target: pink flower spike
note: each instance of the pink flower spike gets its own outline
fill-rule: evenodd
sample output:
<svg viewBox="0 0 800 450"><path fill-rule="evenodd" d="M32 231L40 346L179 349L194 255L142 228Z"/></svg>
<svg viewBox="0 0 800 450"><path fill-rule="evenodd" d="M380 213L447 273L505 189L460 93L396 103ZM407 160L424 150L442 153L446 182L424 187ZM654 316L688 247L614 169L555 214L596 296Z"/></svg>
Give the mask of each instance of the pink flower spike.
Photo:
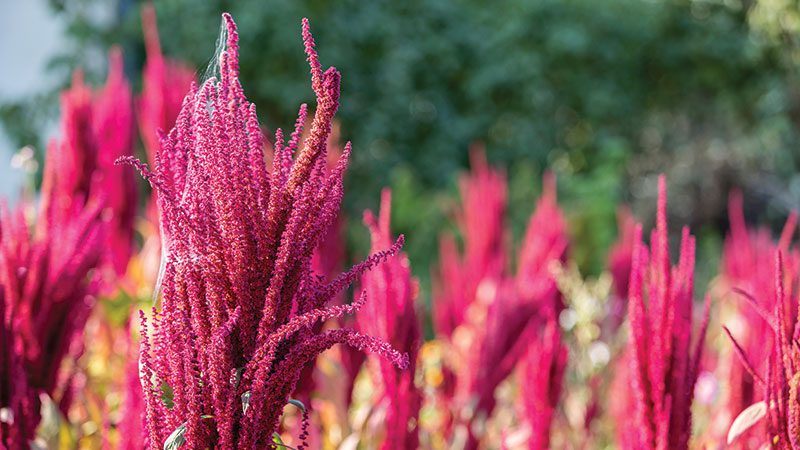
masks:
<svg viewBox="0 0 800 450"><path fill-rule="evenodd" d="M417 355L422 338L420 320L417 314L415 303L418 292L418 281L412 277L410 265L406 254L400 253L389 258L386 263L361 277L362 293L370 299L358 315L358 328L363 332L383 339L395 348L408 353L409 367L405 370L397 370L387 359L378 361L379 373L372 374L381 388L387 411L385 434L381 445L381 449L415 448L419 446L417 426L423 395L414 382ZM370 231L373 252L390 245L392 241L390 226L391 204L391 191L383 189L378 219L369 210L364 214L364 221Z"/></svg>
<svg viewBox="0 0 800 450"><path fill-rule="evenodd" d="M397 350L386 341L348 329L321 330L319 322L355 312L364 302L338 306L334 301L339 292L370 270L380 270L386 261L401 250L402 236L348 272L327 282L313 269L312 258L326 231L335 223L343 192L343 178L351 147L347 144L339 161L330 169L325 169L333 118L338 107L339 75L334 68L322 72L306 20L302 26L318 102L307 136L300 145L299 126L286 146L277 141L270 175L264 154L263 139L253 106L247 99L238 77L238 33L231 15L223 14L225 47L219 59L219 76L189 89L171 132L162 136L151 171L133 162L158 191L160 226L166 236L161 308L142 328L140 369L150 449L162 448L169 435L178 428L190 448L266 448L280 425L281 413L317 355L338 342L377 354L402 370L411 364L405 348ZM169 408L161 399L166 388L173 394ZM301 439L309 435L306 423Z"/></svg>
<svg viewBox="0 0 800 450"><path fill-rule="evenodd" d="M625 355L629 370L620 371L617 376L627 378L614 384L626 388L616 394L616 401L622 406L614 410L623 416L617 417L617 440L622 449L688 449L691 430L691 407L710 307L707 301L693 347L692 344L692 320L694 257L695 243L687 228L683 229L678 266L671 266L668 245L666 181L663 175L659 177L659 190L656 227L651 236L651 258L645 244L641 242L641 226L637 225L634 233L632 265L628 293L628 303L630 334Z"/></svg>

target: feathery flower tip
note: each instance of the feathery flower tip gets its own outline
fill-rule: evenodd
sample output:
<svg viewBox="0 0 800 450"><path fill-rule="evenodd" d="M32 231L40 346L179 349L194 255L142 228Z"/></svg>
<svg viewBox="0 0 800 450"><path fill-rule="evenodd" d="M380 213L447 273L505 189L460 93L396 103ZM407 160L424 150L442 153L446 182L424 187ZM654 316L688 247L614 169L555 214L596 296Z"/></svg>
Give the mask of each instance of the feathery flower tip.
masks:
<svg viewBox="0 0 800 450"><path fill-rule="evenodd" d="M694 260L695 242L686 227L683 231L678 265L671 268L667 238L666 181L662 174L658 183L659 189L656 228L652 235L651 254L645 244L641 242L642 228L638 223L634 230L633 252L628 290L628 304L630 332L626 357L629 368L618 375L628 378L618 384L633 387L615 400L623 405L617 410L626 416L617 418L619 446L626 449L687 448L691 431L691 406L702 353L702 345L707 327L710 304L708 298L703 312L704 316L696 334L695 345L691 346ZM632 420L629 412L634 411Z"/></svg>

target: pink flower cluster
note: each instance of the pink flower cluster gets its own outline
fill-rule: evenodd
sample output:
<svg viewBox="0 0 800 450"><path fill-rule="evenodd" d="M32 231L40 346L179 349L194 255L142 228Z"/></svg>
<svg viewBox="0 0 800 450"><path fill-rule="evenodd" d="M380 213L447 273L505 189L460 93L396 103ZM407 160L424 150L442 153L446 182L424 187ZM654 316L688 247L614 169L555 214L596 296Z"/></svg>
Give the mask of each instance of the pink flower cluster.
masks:
<svg viewBox="0 0 800 450"><path fill-rule="evenodd" d="M23 363L22 352L15 337L16 333L14 321L5 319L9 313L4 291L0 290L0 447L10 450L21 450L30 448L28 442L33 438L39 415L36 393L28 387L27 376Z"/></svg>
<svg viewBox="0 0 800 450"><path fill-rule="evenodd" d="M624 320L627 307L628 292L635 238L636 222L628 209L620 208L617 213L618 230L619 234L618 239L610 249L608 257L608 269L611 273L613 281L613 289L609 315L610 327L615 330L621 325Z"/></svg>
<svg viewBox="0 0 800 450"><path fill-rule="evenodd" d="M789 253L789 245L796 226L797 216L794 212L787 221L779 242L774 243L768 229L748 230L744 217L741 193L733 192L729 199L730 234L726 237L722 261L722 274L729 289L747 293L753 296L759 307L772 312L776 307L776 267L774 263L775 253L780 250L795 265L800 261L797 255ZM746 354L751 355L764 355L769 353L772 346L772 328L760 315L757 309L739 299L736 303L736 317L740 322L729 330ZM737 357L732 359L729 380L730 388L727 407L730 415L734 417L748 406L763 398L753 378ZM755 363L754 369L761 373L766 369L766 361L760 358Z"/></svg>
<svg viewBox="0 0 800 450"><path fill-rule="evenodd" d="M0 287L4 297L2 320L5 368L2 379L10 394L1 400L0 408L9 408L5 414L5 445L12 447L30 440L39 420L39 395L48 394L65 413L72 402L72 380L76 371L63 372L64 361L70 360L74 362L83 351L83 330L98 293L111 287L115 277L124 272L132 252L136 197L135 177L113 164L116 159L131 153L133 142L132 98L129 86L122 73L122 59L118 50L113 50L110 56L108 80L100 91L94 92L84 84L81 72L76 72L70 89L62 94L61 138L51 141L46 157L40 202L37 213L30 202L23 200L13 212L4 206L0 212ZM36 214L35 224L28 217Z"/></svg>
<svg viewBox="0 0 800 450"><path fill-rule="evenodd" d="M699 329L692 344L694 266L695 240L687 228L683 229L677 266L671 266L668 239L666 181L662 175L659 179L659 188L656 227L651 236L649 249L642 241L642 226L637 224L634 234L634 242L628 298L628 313L630 332L626 354L627 369L619 373L624 379L615 394L625 406L617 410L618 444L624 449L654 449L659 448L686 449L691 435L691 406L699 370L710 307L710 297L707 297Z"/></svg>
<svg viewBox="0 0 800 450"><path fill-rule="evenodd" d="M625 209L618 214L620 236L607 258L611 279L584 280L567 262L570 244L566 219L558 203L555 176L545 172L542 191L517 246L506 222L508 187L504 172L491 167L481 149L470 152L472 172L459 179L461 202L455 214L458 235L441 238L439 263L433 274L432 323L436 339L424 343L424 313L402 235L392 235L390 189L382 192L379 212L363 214L371 239L371 255L341 274L345 255L340 211L352 145L340 146L334 120L340 101L340 73L333 67L323 70L307 20L302 21L302 36L316 105L302 105L291 133L278 129L269 143L239 79L239 35L231 15L223 14L222 44L209 77L196 84L193 70L162 55L153 6L142 9L147 55L141 96L134 102L118 49L111 52L106 85L93 91L78 70L63 95L60 134L47 148L39 205L24 197L14 210L0 203L0 449L30 449L49 399L60 409L62 424L82 441L123 448L298 448L352 445L361 439L387 449L440 448L544 448L591 445L614 440L623 449L688 449L693 428L704 428L692 446L720 440L720 423L729 422L728 446L800 449L800 249L792 244L799 216L791 214L777 243L766 229L748 230L739 193L730 196L730 235L726 237L720 278L722 328L731 341L725 352L704 354L710 310L710 295L701 312L694 306L695 238L683 227L675 261L670 254L665 177L659 177L655 227L645 243L642 228ZM139 330L109 310L145 301L116 290L117 286L146 288L160 266L152 311L139 311ZM132 164L154 188L142 231L146 244L133 256L137 195L135 172L120 163ZM372 379L372 396L350 395L359 372ZM134 118L138 120L148 164L134 158ZM692 417L697 384L699 406L720 406L715 419ZM109 368L108 385L91 386L95 366ZM336 344L346 344L338 360L317 357ZM98 297L123 296L95 312ZM717 376L724 378L720 405L715 405ZM720 370L698 375L711 358ZM627 316L627 341L615 341ZM301 412L283 417L287 404ZM97 353L109 360L96 364Z"/></svg>
<svg viewBox="0 0 800 450"><path fill-rule="evenodd" d="M387 262L362 276L361 283L362 292L369 300L357 315L359 329L363 332L380 338L409 355L409 365L407 370L400 370L384 358L378 362L379 371L376 377L386 403L385 435L381 449L410 449L419 447L417 425L422 396L419 388L415 386L415 374L417 354L421 343L420 321L415 305L418 289L417 281L412 277L410 264L406 255L401 253L390 258ZM392 237L390 229L391 191L384 190L381 197L381 204L378 219L369 211L364 214L364 221L370 231L373 253L392 245Z"/></svg>
<svg viewBox="0 0 800 450"><path fill-rule="evenodd" d="M155 9L152 4L147 3L142 9L142 19L147 57L144 67L142 77L143 84L141 96L137 99L138 122L149 163L155 165L155 158L160 145L159 134L168 131L175 125L175 121L180 111L186 93L195 78L193 70L182 63L168 59L162 53L159 39Z"/></svg>
<svg viewBox="0 0 800 450"><path fill-rule="evenodd" d="M495 389L523 360L521 381L526 398L523 402L527 420L537 436L530 441L531 448L544 448L548 445L550 422L560 395L560 382L566 363L566 347L561 344L557 316L563 307L552 269L565 260L568 243L564 218L556 203L555 178L545 177L544 191L531 218L519 252L516 276L512 276L506 266L506 181L502 174L488 166L482 153L472 152L473 173L461 180L462 209L459 215L459 226L464 242L464 254L460 256L452 239L443 239L440 268L434 299L434 314L438 333L458 350L460 362L451 368L454 381L452 398L445 399L453 415L451 440L466 430L465 448L477 448L481 440L479 429L492 413L496 405Z"/></svg>
<svg viewBox="0 0 800 450"><path fill-rule="evenodd" d="M123 74L122 55L118 49L113 49L109 57L109 68L107 82L100 91L95 93L84 84L82 72L78 71L74 74L72 87L62 93L61 102L62 115L61 138L50 143L46 156L46 169L59 174L45 174L48 189L58 193L57 195L43 195L43 202L53 202L42 206L45 213L39 228L47 228L52 223L64 223L79 208L93 198L104 201L103 215L107 222L103 263L114 271L106 278L112 278L124 274L133 249L133 225L137 209L137 193L135 176L123 168L115 166L116 159L132 154L133 144L134 119L132 109L132 95L130 87Z"/></svg>
<svg viewBox="0 0 800 450"><path fill-rule="evenodd" d="M104 223L101 219L102 202L94 201L85 207L74 207L71 215L64 218L65 222L51 222L44 228L41 217L31 236L22 204L13 214L7 210L0 211L0 283L5 294L7 328L14 330L11 349L23 361L28 385L37 398L40 393L47 393L65 412L71 402L70 383L72 373L61 373L62 362L69 358L75 359L82 351L82 332L99 288L99 280L91 275L91 271L99 266L102 256ZM60 193L44 190L42 204L48 205L46 197L59 197ZM48 207L40 211L40 216L48 217L52 209ZM51 164L44 169L52 175L55 170Z"/></svg>
<svg viewBox="0 0 800 450"><path fill-rule="evenodd" d="M142 7L141 14L147 58L142 73L142 91L136 102L138 126L149 164L154 166L162 135L174 127L186 93L195 79L194 70L179 61L172 60L164 56L161 49L155 9L149 1ZM151 225L139 257L151 267L146 274L147 278L155 280L158 274L161 246L156 193L152 191L146 212L147 225Z"/></svg>
<svg viewBox="0 0 800 450"><path fill-rule="evenodd" d="M440 263L438 277L441 282L434 287L435 306L433 311L437 332L449 337L456 327L463 323L467 308L475 299L479 283L484 279L492 279L500 277L505 267L505 238L506 181L503 175L489 167L482 152L475 150L471 154L472 173L460 179L460 191L462 199L462 206L457 215L459 229L463 235L464 247L463 256L459 255L455 241L451 236L442 237L440 248Z"/></svg>
<svg viewBox="0 0 800 450"><path fill-rule="evenodd" d="M337 293L400 249L402 236L388 248L378 252L330 282L318 277L311 267L312 254L322 234L334 220L343 196L342 178L352 148L348 142L334 170L326 171L327 141L338 105L340 74L333 68L322 70L306 20L302 29L317 105L307 138L300 143L302 121L286 143L278 129L271 172L265 164L264 145L254 106L247 101L238 78L238 34L232 18L225 13L225 48L219 57L218 78L214 77L189 90L173 129L162 138L153 173L138 161L130 160L157 191L166 258L160 309L149 319L142 315L141 376L145 397L150 448L158 448L178 434L192 447L263 448L271 444L285 405L295 389L304 366L324 350L339 342L382 355L400 368L408 367L409 358L379 339L349 329L315 330L315 323L356 311L365 300L344 306L326 306Z"/></svg>
<svg viewBox="0 0 800 450"><path fill-rule="evenodd" d="M797 392L800 387L800 352L796 344L800 335L798 321L797 290L800 285L800 251L790 245L797 225L797 213L791 212L777 243L773 242L768 230L749 231L744 220L741 194L733 193L729 201L731 232L725 243L723 259L723 273L727 286L742 300L737 303L736 317L724 329L732 343L732 357L729 380L730 390L726 406L733 419L728 440L747 446L771 442L774 448L787 449L800 448L797 424L800 424L800 405ZM736 423L741 420L738 415L759 410L759 403L763 404L763 416L742 428Z"/></svg>

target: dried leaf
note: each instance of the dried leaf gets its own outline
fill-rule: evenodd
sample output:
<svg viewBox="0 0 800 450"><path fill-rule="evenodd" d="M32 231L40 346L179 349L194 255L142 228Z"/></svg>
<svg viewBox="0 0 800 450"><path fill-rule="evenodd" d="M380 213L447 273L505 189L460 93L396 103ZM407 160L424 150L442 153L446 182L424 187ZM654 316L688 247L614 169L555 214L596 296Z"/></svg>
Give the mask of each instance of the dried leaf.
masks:
<svg viewBox="0 0 800 450"><path fill-rule="evenodd" d="M760 401L749 406L740 413L733 422L729 430L727 438L727 444L729 445L761 420L766 416L767 408L765 401Z"/></svg>
<svg viewBox="0 0 800 450"><path fill-rule="evenodd" d="M164 444L164 450L174 450L182 446L185 442L185 435L187 428L186 423L183 423L175 429L165 441Z"/></svg>

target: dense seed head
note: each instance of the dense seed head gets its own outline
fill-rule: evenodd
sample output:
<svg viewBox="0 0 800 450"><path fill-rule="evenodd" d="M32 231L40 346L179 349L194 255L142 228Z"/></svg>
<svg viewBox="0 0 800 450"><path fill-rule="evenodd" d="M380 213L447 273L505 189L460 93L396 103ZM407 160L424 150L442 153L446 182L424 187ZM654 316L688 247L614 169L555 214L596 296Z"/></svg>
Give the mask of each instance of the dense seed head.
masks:
<svg viewBox="0 0 800 450"><path fill-rule="evenodd" d="M305 366L321 352L339 342L379 354L403 369L409 365L408 357L375 338L347 329L320 331L316 323L356 311L362 304L327 306L336 295L363 274L399 251L403 237L331 281L317 275L312 268L312 255L321 238L335 220L344 194L342 180L352 148L348 142L333 169L326 169L327 145L339 99L339 73L333 68L322 71L307 22L303 20L303 35L317 104L306 139L293 138L285 145L279 138L274 146L271 168L267 168L262 137L254 105L247 101L238 77L238 33L230 14L224 14L223 48L212 77L189 89L173 129L162 137L153 170L131 159L157 191L165 261L160 310L143 319L141 356L150 446L160 447L172 430L185 425L185 439L194 447L263 448L270 444L284 407L297 384ZM161 398L165 385L172 391L172 407L166 407ZM299 123L304 122L305 108L301 108ZM249 400L243 408L242 395Z"/></svg>

